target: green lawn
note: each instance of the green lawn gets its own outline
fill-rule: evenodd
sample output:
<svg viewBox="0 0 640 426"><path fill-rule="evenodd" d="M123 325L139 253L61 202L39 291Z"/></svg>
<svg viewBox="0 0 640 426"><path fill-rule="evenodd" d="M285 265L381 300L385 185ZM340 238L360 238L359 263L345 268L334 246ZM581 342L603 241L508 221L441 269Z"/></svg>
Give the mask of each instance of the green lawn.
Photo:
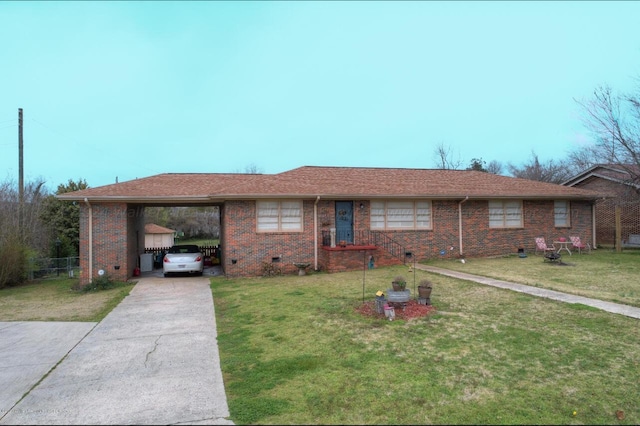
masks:
<svg viewBox="0 0 640 426"><path fill-rule="evenodd" d="M574 254L570 256L563 252L562 261L565 266L545 262L541 255L530 254L525 258L520 258L516 255L497 258L467 259L464 264L457 260L433 259L423 263L425 264L519 283L568 293L593 298L640 307L640 250L629 250L619 253L606 249L592 251L592 254Z"/></svg>
<svg viewBox="0 0 640 426"><path fill-rule="evenodd" d="M566 304L419 271L409 273L405 266L346 273L242 279L213 278L212 283L221 361L232 419L239 424L640 424L640 328L637 320L579 305ZM589 269L591 274L615 274L634 280L626 292L637 294L640 283L637 272L638 257L602 257L598 255L571 257L576 266L561 267L543 264L541 257L470 260L464 265L466 273L483 264L488 274L507 265L513 279L519 269L522 279L532 279L538 286L551 287L571 282L577 271ZM413 293L414 283L428 277L434 284L432 301L437 310L427 317L407 321L366 318L357 313L356 308L374 299L376 290L386 290L394 276L406 275ZM605 294L613 291L595 278L583 291ZM540 267L539 279L533 280L531 270Z"/></svg>
<svg viewBox="0 0 640 426"><path fill-rule="evenodd" d="M117 287L107 290L93 291L87 292L71 291L72 287L76 287L79 282L78 278L50 278L36 280L19 286L0 289L0 321L80 321L97 322L101 320L128 295L135 283L117 283Z"/></svg>
<svg viewBox="0 0 640 426"><path fill-rule="evenodd" d="M317 273L266 278L228 279L219 276L212 279L220 355L231 416L236 424L640 424L640 321L580 305L571 305L486 286L399 266L336 274ZM428 264L584 295L638 305L640 251L615 254L605 249L590 255L563 257L568 267L543 263L541 256L468 259L466 263L433 258ZM133 284L109 290L86 293L69 291L77 279L47 279L0 291L0 321L32 320L59 321L99 321L131 290ZM356 309L372 301L377 290L386 291L395 276L405 275L412 293L423 278L433 281L432 302L437 311L426 317L408 321L376 319L361 316Z"/></svg>
<svg viewBox="0 0 640 426"><path fill-rule="evenodd" d="M214 246L219 245L219 239L190 239L185 238L181 239L177 239L175 240L175 244L194 244L200 246Z"/></svg>

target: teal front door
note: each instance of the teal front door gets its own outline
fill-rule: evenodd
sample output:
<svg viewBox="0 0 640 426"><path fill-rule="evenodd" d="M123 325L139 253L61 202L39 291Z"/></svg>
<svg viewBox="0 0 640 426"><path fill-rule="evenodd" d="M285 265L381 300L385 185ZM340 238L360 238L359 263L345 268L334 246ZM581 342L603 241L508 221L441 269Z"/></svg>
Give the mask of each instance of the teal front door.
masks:
<svg viewBox="0 0 640 426"><path fill-rule="evenodd" d="M335 201L336 227L336 243L338 244L342 241L349 243L353 243L353 201Z"/></svg>

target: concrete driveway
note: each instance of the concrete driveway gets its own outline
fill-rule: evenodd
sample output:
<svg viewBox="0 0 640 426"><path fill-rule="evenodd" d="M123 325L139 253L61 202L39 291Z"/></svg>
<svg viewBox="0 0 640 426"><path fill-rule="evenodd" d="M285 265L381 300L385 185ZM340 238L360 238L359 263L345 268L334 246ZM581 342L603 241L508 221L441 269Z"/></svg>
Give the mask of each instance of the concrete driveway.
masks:
<svg viewBox="0 0 640 426"><path fill-rule="evenodd" d="M30 322L0 323L0 382L2 386L0 402L0 424L231 424L220 366L213 301L207 277L180 277L170 278L142 277L128 296L100 323L62 323Z"/></svg>

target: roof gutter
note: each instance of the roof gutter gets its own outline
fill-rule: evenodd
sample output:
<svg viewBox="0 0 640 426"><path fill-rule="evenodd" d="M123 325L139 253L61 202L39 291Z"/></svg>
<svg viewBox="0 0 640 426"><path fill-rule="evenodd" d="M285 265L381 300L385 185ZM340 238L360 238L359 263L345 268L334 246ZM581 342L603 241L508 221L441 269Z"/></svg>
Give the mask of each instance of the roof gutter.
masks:
<svg viewBox="0 0 640 426"><path fill-rule="evenodd" d="M95 196L89 196L92 202L122 202L157 203L171 202L176 203L196 203L201 204L210 203L216 200L209 196L162 196L140 195L132 196L110 195L99 195ZM89 197L81 195L75 196L68 194L56 195L55 198L65 201L80 201L87 200Z"/></svg>
<svg viewBox="0 0 640 426"><path fill-rule="evenodd" d="M84 201L88 207L88 216L89 238L88 236L89 242L89 283L91 283L93 278L93 237L92 214L92 207L87 198L85 196Z"/></svg>
<svg viewBox="0 0 640 426"><path fill-rule="evenodd" d="M320 199L320 196L318 195L314 203L314 270L317 271L318 269L318 227L317 206Z"/></svg>
<svg viewBox="0 0 640 426"><path fill-rule="evenodd" d="M458 203L458 210L459 232L459 252L460 256L463 256L463 249L462 228L462 204L468 200L470 196L466 196L463 200Z"/></svg>

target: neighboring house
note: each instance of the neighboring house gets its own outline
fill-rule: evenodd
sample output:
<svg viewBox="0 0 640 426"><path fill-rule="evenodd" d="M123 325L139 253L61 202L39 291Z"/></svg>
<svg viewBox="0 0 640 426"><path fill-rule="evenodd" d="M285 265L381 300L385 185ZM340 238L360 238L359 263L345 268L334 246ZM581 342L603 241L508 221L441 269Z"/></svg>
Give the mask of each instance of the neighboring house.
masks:
<svg viewBox="0 0 640 426"><path fill-rule="evenodd" d="M258 276L276 267L287 273L296 273L295 263L309 263L313 269L331 272L361 269L372 260L375 267L439 257L475 257L514 254L520 249L534 252L535 237L543 236L549 240L576 235L589 242L593 241L593 204L600 194L582 189L474 171L417 169L332 167L306 166L273 175L251 174L165 174L58 195L58 199L80 201L80 251L81 281L88 282L101 269L120 279L130 278L141 253L145 206L218 206L220 210L220 226L221 266L227 276ZM116 261L126 266L115 270Z"/></svg>
<svg viewBox="0 0 640 426"><path fill-rule="evenodd" d="M175 234L174 230L163 227L156 224L150 223L152 224L146 224L144 228L145 230L145 249L165 248L173 246L174 242Z"/></svg>
<svg viewBox="0 0 640 426"><path fill-rule="evenodd" d="M620 212L621 236L622 242L627 241L630 234L640 234L640 184L634 180L629 171L633 166L622 167L617 165L600 164L591 167L561 184L562 185L596 191L607 197L596 200L595 207L595 222L596 226L595 239L597 244L615 246L616 225L615 212L617 207Z"/></svg>

